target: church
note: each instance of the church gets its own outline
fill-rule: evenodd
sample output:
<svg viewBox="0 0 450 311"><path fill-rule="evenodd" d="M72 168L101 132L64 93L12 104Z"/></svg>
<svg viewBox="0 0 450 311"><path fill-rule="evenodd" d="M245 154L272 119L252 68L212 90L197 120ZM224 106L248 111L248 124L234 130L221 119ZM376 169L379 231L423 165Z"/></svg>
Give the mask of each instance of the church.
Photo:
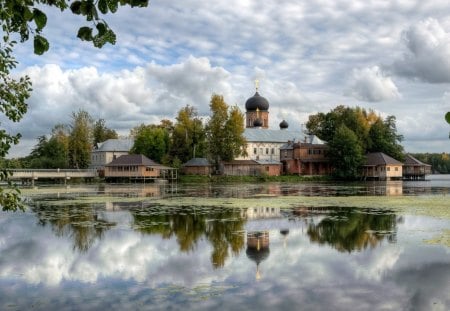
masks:
<svg viewBox="0 0 450 311"><path fill-rule="evenodd" d="M270 129L269 124L269 101L259 94L257 85L256 92L252 97L248 98L245 104L245 127L244 136L247 142L246 149L246 155L239 156L233 161L223 163L223 168L222 173L226 175L258 175L263 173L269 175L294 174L320 174L325 172L321 170L302 169L306 167L301 165L301 159L294 159L294 152L285 153L284 149L286 145L290 146L295 142L297 147L300 145L309 147L314 146L320 149L326 149L326 144L313 135L308 135L301 131L289 130L289 124L284 120L280 121L278 129Z"/></svg>

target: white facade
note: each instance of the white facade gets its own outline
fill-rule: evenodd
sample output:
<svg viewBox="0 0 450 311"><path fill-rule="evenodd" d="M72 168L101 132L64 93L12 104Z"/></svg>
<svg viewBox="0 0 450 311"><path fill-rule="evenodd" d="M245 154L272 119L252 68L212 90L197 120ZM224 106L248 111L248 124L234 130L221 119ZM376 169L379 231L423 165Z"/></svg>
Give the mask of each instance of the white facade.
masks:
<svg viewBox="0 0 450 311"><path fill-rule="evenodd" d="M241 156L236 158L236 160L253 160L257 161L280 162L280 147L287 143L289 141L303 141L306 136L302 131L278 130L274 130L258 128L246 128L244 134L247 141L247 156Z"/></svg>
<svg viewBox="0 0 450 311"><path fill-rule="evenodd" d="M132 147L134 142L130 139L110 139L104 142L99 143L98 147L91 151L91 163L89 167L91 169L97 169L95 170L104 169L105 165L111 162L122 155L127 155Z"/></svg>

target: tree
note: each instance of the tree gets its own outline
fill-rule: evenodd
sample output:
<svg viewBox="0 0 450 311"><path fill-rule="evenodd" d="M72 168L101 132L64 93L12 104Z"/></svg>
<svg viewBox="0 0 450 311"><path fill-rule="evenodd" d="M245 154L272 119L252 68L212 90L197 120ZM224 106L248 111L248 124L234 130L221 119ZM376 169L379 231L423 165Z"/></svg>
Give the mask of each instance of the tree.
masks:
<svg viewBox="0 0 450 311"><path fill-rule="evenodd" d="M447 112L445 116L445 119L449 125L450 123L450 112ZM450 135L449 133L449 137L450 139Z"/></svg>
<svg viewBox="0 0 450 311"><path fill-rule="evenodd" d="M33 149L27 160L29 161L29 167L32 168L44 169L65 168L68 166L67 151L67 147L64 140L60 140L62 138L54 134L49 140L45 135L38 137L38 143Z"/></svg>
<svg viewBox="0 0 450 311"><path fill-rule="evenodd" d="M173 158L178 158L183 164L193 157L201 157L205 156L206 142L206 136L204 127L202 121L199 117L195 108L188 105L179 110L174 127L173 126L171 149L170 153Z"/></svg>
<svg viewBox="0 0 450 311"><path fill-rule="evenodd" d="M397 133L394 116L388 116L383 122L379 118L371 127L369 133L369 139L370 143L367 149L368 152L383 152L392 157L399 160L404 160L403 147L398 143L404 138L400 135L397 135Z"/></svg>
<svg viewBox="0 0 450 311"><path fill-rule="evenodd" d="M104 119L98 119L95 123L93 127L93 144L96 145L101 142L103 142L109 139L117 139L118 135L116 131L107 127L105 123L106 123Z"/></svg>
<svg viewBox="0 0 450 311"><path fill-rule="evenodd" d="M168 131L164 128L153 125L146 125L142 124L132 130L134 138L134 143L131 152L135 154L142 154L153 160L157 162L161 162L164 156L168 153L170 146L170 139Z"/></svg>
<svg viewBox="0 0 450 311"><path fill-rule="evenodd" d="M245 130L244 123L244 115L237 106L233 106L230 110L228 119L225 125L225 132L227 135L225 141L227 147L225 151L223 159L227 161L233 160L234 158L239 156L246 152L244 147L246 144L245 136L244 138L243 134Z"/></svg>
<svg viewBox="0 0 450 311"><path fill-rule="evenodd" d="M214 162L217 168L221 160L230 161L236 157L244 153L245 146L246 142L243 136L244 130L244 117L237 107L233 107L229 113L229 106L228 106L221 95L213 94L210 103L211 116L206 126L209 156Z"/></svg>
<svg viewBox="0 0 450 311"><path fill-rule="evenodd" d="M10 72L18 65L13 54L13 49L16 42L12 37L17 34L22 42L28 41L31 34L33 38L33 46L35 54L41 55L49 49L50 45L48 41L43 35L43 30L47 23L47 15L41 10L47 7L53 7L64 11L69 8L70 1L66 0L0 0L0 22L2 29L3 39L0 43L0 110L11 122L19 122L27 110L26 101L29 97L31 92L31 83L29 77L25 76L17 78L10 77ZM77 34L78 39L92 42L94 46L100 48L107 43L115 44L116 36L100 14L115 13L120 5L128 5L132 7L144 7L148 6L148 0L95 0L79 0L71 2L70 9L74 14L83 16L92 27L86 26L80 27ZM15 210L21 207L18 188L13 187L13 191L6 191L0 186L0 204L4 210ZM13 144L17 144L21 136L20 133L14 134L8 133L4 130L0 130L0 157L5 157ZM8 179L8 173L4 170L0 170L0 182Z"/></svg>
<svg viewBox="0 0 450 311"><path fill-rule="evenodd" d="M334 167L335 169L333 173L337 178L346 179L353 179L357 177L359 168L363 161L363 153L357 137L354 132L344 125L341 125L337 130L335 134L328 144L329 146L329 155L331 163L334 163Z"/></svg>
<svg viewBox="0 0 450 311"><path fill-rule="evenodd" d="M90 163L90 154L92 147L92 132L93 120L89 113L83 110L79 110L78 112L72 112L72 120L71 129L69 137L69 166L79 169L88 167Z"/></svg>

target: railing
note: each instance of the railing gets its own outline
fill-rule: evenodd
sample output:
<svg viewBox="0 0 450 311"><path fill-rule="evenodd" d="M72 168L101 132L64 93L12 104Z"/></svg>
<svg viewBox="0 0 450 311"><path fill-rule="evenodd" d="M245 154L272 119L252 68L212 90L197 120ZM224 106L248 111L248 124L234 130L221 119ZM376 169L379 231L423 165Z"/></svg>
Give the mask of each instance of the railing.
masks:
<svg viewBox="0 0 450 311"><path fill-rule="evenodd" d="M74 178L93 178L98 176L97 171L92 169L8 169L6 170L12 174L8 177L11 179L27 179L50 178L63 178L67 179Z"/></svg>

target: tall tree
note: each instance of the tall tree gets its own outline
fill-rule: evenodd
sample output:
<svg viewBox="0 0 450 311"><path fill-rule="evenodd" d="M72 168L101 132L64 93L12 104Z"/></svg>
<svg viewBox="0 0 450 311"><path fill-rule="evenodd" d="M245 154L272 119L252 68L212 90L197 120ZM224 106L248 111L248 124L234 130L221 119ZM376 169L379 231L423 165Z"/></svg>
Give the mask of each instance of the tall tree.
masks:
<svg viewBox="0 0 450 311"><path fill-rule="evenodd" d="M96 145L101 142L103 142L109 139L117 139L118 135L116 131L107 127L104 119L98 119L95 123L93 127L93 144Z"/></svg>
<svg viewBox="0 0 450 311"><path fill-rule="evenodd" d="M83 110L78 110L80 111L72 113L72 121L70 134L69 139L69 163L71 167L82 169L88 167L90 163L90 154L92 147L92 132L93 120L89 113Z"/></svg>
<svg viewBox="0 0 450 311"><path fill-rule="evenodd" d="M242 155L246 152L244 147L246 144L245 136L244 138L243 134L245 130L244 123L245 118L244 115L237 106L233 106L230 110L228 119L225 125L225 133L227 134L226 138L225 143L227 147L225 151L223 159L227 161L232 160L236 157Z"/></svg>
<svg viewBox="0 0 450 311"><path fill-rule="evenodd" d="M177 158L183 163L194 157L203 157L205 154L205 130L202 121L199 117L195 108L188 105L180 109L176 118L176 122L173 128L171 148L170 152L172 157Z"/></svg>
<svg viewBox="0 0 450 311"><path fill-rule="evenodd" d="M49 7L57 8L61 11L68 9L71 2L70 9L74 14L83 16L90 25L79 28L77 37L82 40L92 42L94 46L100 48L107 43L115 44L116 36L100 14L115 13L120 5L128 5L132 7L144 7L148 6L148 0L101 0L97 1L89 0L80 0L72 2L68 0L1 0L0 5L0 22L2 29L2 40L0 44L0 110L11 122L19 122L27 110L26 100L30 97L31 83L29 77L25 76L17 78L10 77L10 73L17 65L13 52L16 41L12 38L17 34L22 42L28 41L31 35L33 39L33 45L34 53L40 55L46 52L50 46L49 42L43 35L43 30L47 23L47 16L42 10ZM13 191L7 191L0 186L0 205L5 210L15 210L23 207L20 202L18 189L9 184ZM15 134L9 133L4 130L0 130L0 157L5 157L12 145L17 144L21 136L20 133ZM0 182L8 179L8 173L4 170L0 170Z"/></svg>
<svg viewBox="0 0 450 311"><path fill-rule="evenodd" d="M337 178L346 179L355 179L358 175L358 170L363 161L363 156L362 149L358 141L358 138L354 132L344 125L340 125L332 139L328 142L329 148L329 155L331 163L333 163L335 169L333 173Z"/></svg>
<svg viewBox="0 0 450 311"><path fill-rule="evenodd" d="M164 128L158 126L152 125L146 125L142 124L131 131L134 137L134 143L131 152L135 154L142 154L153 160L157 162L161 162L164 156L168 153L170 146L170 139L168 131Z"/></svg>
<svg viewBox="0 0 450 311"><path fill-rule="evenodd" d="M50 169L55 168L67 168L69 164L68 154L69 142L68 126L61 124L57 124L52 130L52 135L49 139L44 135L38 137L38 142L27 159L29 163L28 166L31 168Z"/></svg>
<svg viewBox="0 0 450 311"><path fill-rule="evenodd" d="M388 116L383 122L379 118L371 127L369 133L369 146L366 151L373 152L383 152L392 157L399 160L403 160L404 158L403 147L399 143L403 137L397 134L397 131L395 123L395 116Z"/></svg>
<svg viewBox="0 0 450 311"><path fill-rule="evenodd" d="M244 153L246 141L243 136L244 130L244 117L237 107L229 108L222 95L213 94L210 103L211 116L207 124L206 129L209 156L213 161L217 169L221 160L228 161L232 160L236 157Z"/></svg>

